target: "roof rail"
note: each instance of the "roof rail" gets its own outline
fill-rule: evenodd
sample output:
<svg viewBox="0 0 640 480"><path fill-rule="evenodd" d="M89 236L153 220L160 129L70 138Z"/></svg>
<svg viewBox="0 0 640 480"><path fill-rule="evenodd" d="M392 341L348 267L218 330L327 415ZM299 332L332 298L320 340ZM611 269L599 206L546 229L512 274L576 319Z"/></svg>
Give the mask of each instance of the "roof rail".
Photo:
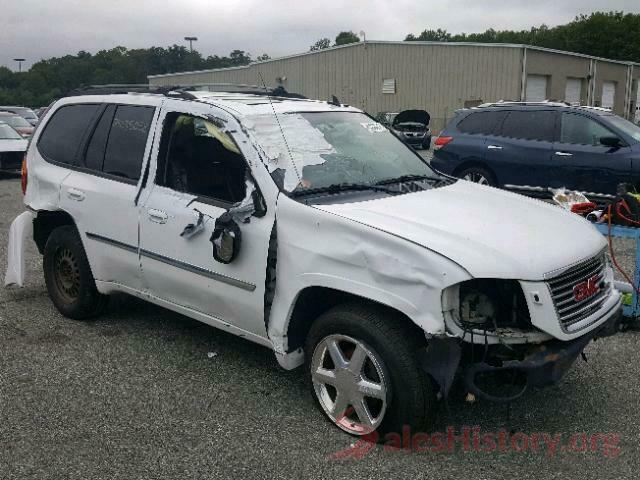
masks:
<svg viewBox="0 0 640 480"><path fill-rule="evenodd" d="M285 98L289 98L306 99L306 97L296 93L287 92L282 86L265 88L260 86L239 84L210 83L185 86L152 86L145 84L116 84L94 85L82 86L68 92L66 96L99 95L124 94L156 94L174 98L193 99L198 98L189 92L197 91L229 93L236 93Z"/></svg>
<svg viewBox="0 0 640 480"><path fill-rule="evenodd" d="M288 92L283 86L271 87L267 87L255 85L243 84L221 83L204 83L185 86L176 88L182 91L202 91L209 92L234 93L276 97L285 98L307 99L308 98L298 93Z"/></svg>
<svg viewBox="0 0 640 480"><path fill-rule="evenodd" d="M161 86L156 87L145 84L106 84L104 85L94 85L82 86L67 92L66 96L101 95L124 94L138 93L141 94L154 94L170 96L184 97L181 87L169 86ZM189 95L188 98L196 98L192 95Z"/></svg>
<svg viewBox="0 0 640 480"><path fill-rule="evenodd" d="M571 106L571 104L566 102L545 100L543 101L522 101L502 100L498 100L500 101L485 103L480 105L476 108L517 105L526 106L549 106L562 107Z"/></svg>

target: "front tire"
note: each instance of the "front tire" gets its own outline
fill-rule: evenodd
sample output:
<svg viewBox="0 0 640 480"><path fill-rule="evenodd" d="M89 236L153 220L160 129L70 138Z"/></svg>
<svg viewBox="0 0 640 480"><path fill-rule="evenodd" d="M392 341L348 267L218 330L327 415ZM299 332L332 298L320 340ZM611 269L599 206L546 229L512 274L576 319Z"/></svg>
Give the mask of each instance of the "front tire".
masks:
<svg viewBox="0 0 640 480"><path fill-rule="evenodd" d="M419 366L416 359L416 352L427 343L423 335L416 335L416 329L403 318L385 309L356 304L348 304L331 309L316 320L308 336L305 348L306 367L313 396L318 407L332 423L353 436L360 436L378 432L377 440L382 441L387 433L401 433L407 426L413 433L426 431L431 427L436 406L435 392L430 378Z"/></svg>
<svg viewBox="0 0 640 480"><path fill-rule="evenodd" d="M50 297L54 305L62 315L73 319L82 320L91 318L100 314L106 304L107 297L97 291L94 280L81 239L76 229L72 226L63 226L55 229L49 236L45 245L43 263L45 282Z"/></svg>

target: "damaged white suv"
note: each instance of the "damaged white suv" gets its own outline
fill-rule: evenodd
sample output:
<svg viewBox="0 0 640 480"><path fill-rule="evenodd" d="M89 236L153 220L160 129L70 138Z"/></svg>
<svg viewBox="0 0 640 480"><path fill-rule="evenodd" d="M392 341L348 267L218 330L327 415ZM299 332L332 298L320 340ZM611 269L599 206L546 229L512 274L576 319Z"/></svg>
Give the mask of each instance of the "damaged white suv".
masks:
<svg viewBox="0 0 640 480"><path fill-rule="evenodd" d="M356 108L334 103L253 94L174 91L170 93L78 96L59 100L41 121L31 142L22 171L26 210L11 225L7 284L23 284L25 242L33 240L42 254L48 294L59 311L69 318L84 319L99 315L112 291L131 294L271 348L284 369L304 364L315 400L329 420L351 434L398 432L406 425L415 431L430 428L437 398L447 394L455 376L469 393L488 399L511 400L530 387L558 380L591 339L613 331L619 316L620 295L614 288L603 237L583 219L540 201L441 175L379 123ZM505 373L514 381L494 387L492 376Z"/></svg>

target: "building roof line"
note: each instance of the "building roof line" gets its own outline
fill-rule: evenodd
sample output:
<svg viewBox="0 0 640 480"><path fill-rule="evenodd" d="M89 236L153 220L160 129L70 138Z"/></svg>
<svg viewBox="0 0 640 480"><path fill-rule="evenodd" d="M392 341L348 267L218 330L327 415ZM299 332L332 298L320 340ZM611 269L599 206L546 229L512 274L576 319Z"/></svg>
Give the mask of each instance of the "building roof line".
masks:
<svg viewBox="0 0 640 480"><path fill-rule="evenodd" d="M464 42L413 41L392 41L368 40L365 42L357 42L349 44L329 47L325 49L292 54L261 61L255 61L243 66L228 67L181 72L151 75L146 76L148 79L217 72L247 69L257 65L269 63L294 58L311 55L321 54L345 48L364 47L368 45L409 45L413 46L428 45L447 46L452 47L461 46L526 49L583 58L610 63L626 65L640 66L640 63L629 61L611 59L574 52L524 44L500 43Z"/></svg>

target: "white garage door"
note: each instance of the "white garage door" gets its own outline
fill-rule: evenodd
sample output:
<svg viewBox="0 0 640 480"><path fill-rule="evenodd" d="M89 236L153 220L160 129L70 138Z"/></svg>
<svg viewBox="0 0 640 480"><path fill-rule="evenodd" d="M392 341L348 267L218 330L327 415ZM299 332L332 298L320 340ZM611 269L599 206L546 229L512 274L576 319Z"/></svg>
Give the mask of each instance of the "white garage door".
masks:
<svg viewBox="0 0 640 480"><path fill-rule="evenodd" d="M578 78L567 78L566 88L565 93L565 101L571 104L579 104L581 100L582 79Z"/></svg>
<svg viewBox="0 0 640 480"><path fill-rule="evenodd" d="M616 86L615 82L603 82L601 106L605 108L613 109L615 97L615 86Z"/></svg>
<svg viewBox="0 0 640 480"><path fill-rule="evenodd" d="M542 75L527 75L526 92L526 101L532 102L543 101L547 99L547 77Z"/></svg>

